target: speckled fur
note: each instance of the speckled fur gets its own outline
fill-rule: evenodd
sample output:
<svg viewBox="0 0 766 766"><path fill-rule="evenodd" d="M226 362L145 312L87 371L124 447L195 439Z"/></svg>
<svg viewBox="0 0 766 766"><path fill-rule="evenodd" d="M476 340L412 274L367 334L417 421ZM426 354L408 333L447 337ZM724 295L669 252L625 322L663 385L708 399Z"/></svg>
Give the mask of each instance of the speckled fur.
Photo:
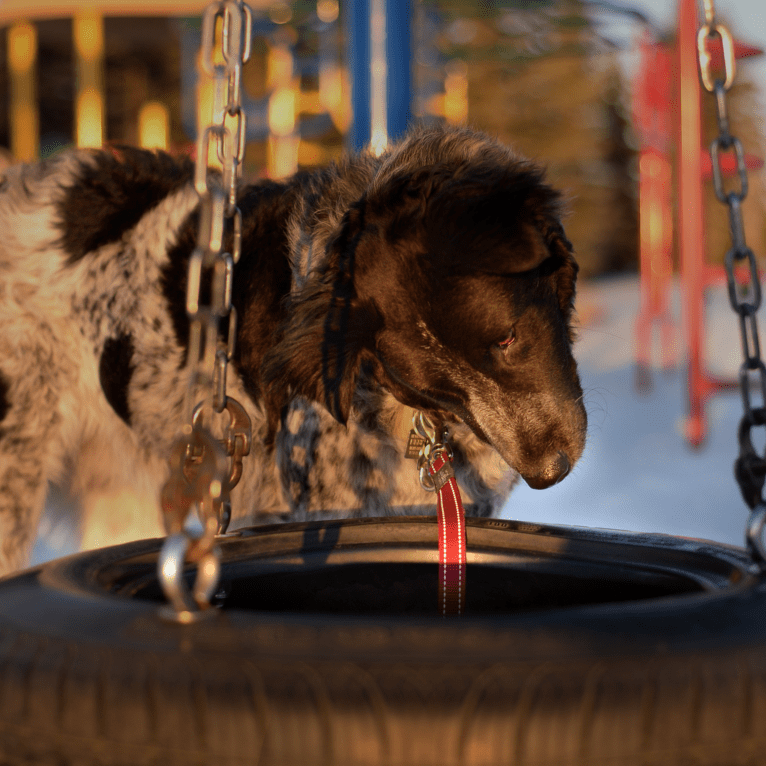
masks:
<svg viewBox="0 0 766 766"><path fill-rule="evenodd" d="M117 156L73 150L41 164L10 168L0 190L0 573L25 564L50 482L62 482L82 499L85 546L110 543L161 533L157 496L167 472L169 449L179 427L186 382L182 277L194 237L197 202L188 167L168 182L169 159L129 151ZM341 514L434 513L434 498L421 489L414 464L402 458L409 410L381 380L372 354L355 363L350 411L339 416L311 380L277 380L280 358L293 347L291 312L315 295L354 205L384 192L392 178L444 161L468 162L477 155L510 162L511 152L477 133L439 130L416 131L382 157L355 155L312 175L303 174L280 185L269 182L243 189L240 199L246 227L244 256L236 271L234 301L240 315L237 357L228 378L229 393L244 404L253 422L254 445L234 497L234 527L263 520ZM490 515L503 504L518 475L457 416L444 412L455 448L457 478L477 514ZM104 361L119 357L127 352L129 365L113 372L112 389L125 377L122 407L107 399ZM139 161L149 167L159 162L165 184L132 178L130 164ZM441 343L421 327L424 347ZM103 186L98 175L111 170L112 178ZM572 428L584 433L584 419Z"/></svg>

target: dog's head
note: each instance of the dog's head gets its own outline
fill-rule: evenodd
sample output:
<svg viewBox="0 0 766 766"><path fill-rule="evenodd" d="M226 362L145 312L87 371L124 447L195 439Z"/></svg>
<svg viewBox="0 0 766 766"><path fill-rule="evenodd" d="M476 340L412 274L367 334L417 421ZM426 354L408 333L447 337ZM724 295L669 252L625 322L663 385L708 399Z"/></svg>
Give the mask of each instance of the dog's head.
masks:
<svg viewBox="0 0 766 766"><path fill-rule="evenodd" d="M559 195L543 182L541 170L516 158L503 146L469 131L437 132L412 136L387 156L366 193L349 209L328 245L326 260L301 292L292 298L292 309L278 346L265 368L269 385L322 402L341 423L348 419L362 365L402 403L447 420L457 416L494 449L535 488L547 487L564 477L583 452L586 424L582 392L572 351L572 313L577 266L559 220Z"/></svg>

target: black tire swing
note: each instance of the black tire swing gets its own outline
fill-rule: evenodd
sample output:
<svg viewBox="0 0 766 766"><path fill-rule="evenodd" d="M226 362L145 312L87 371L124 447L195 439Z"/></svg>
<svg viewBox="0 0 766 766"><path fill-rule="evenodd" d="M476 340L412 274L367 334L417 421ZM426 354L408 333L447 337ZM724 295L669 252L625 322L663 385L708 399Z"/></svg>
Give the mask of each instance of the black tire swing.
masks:
<svg viewBox="0 0 766 766"><path fill-rule="evenodd" d="M557 528L483 519L468 519L470 596L464 617L442 619L434 605L435 522L422 517L276 525L244 531L222 541L222 607L212 617L183 625L159 617L163 597L155 571L162 540L143 541L86 553L41 566L0 583L0 762L11 764L267 764L355 766L359 764L589 764L757 764L766 741L759 724L766 705L766 583L743 550L667 537Z"/></svg>
<svg viewBox="0 0 766 766"><path fill-rule="evenodd" d="M204 594L215 606L187 623L162 617L164 596L157 570L165 542L150 540L84 553L39 566L0 582L0 763L138 766L145 764L247 764L361 766L533 764L537 766L687 764L730 766L762 763L766 737L760 726L766 706L766 580L763 574L763 465L749 441L750 426L766 423L762 408L745 415L738 472L753 512L749 529L751 551L660 535L639 535L480 519L467 520L469 597L462 619L442 619L432 598L437 532L434 520L421 517L332 521L268 526L242 530L219 539L219 553L201 552L197 561L221 572ZM198 575L189 571L184 593Z"/></svg>

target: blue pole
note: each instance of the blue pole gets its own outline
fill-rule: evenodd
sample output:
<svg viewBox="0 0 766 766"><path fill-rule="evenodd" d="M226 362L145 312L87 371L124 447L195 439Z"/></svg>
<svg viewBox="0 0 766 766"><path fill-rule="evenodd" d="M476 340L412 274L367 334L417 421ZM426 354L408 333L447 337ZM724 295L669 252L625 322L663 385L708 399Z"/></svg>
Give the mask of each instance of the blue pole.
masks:
<svg viewBox="0 0 766 766"><path fill-rule="evenodd" d="M395 141L405 132L412 115L412 0L386 0L386 40L387 78L387 122L390 141Z"/></svg>
<svg viewBox="0 0 766 766"><path fill-rule="evenodd" d="M360 150L369 144L371 131L370 96L371 92L370 33L370 0L351 0L344 4L346 9L345 14L348 45L347 51L351 88L352 119L347 142L353 150Z"/></svg>
<svg viewBox="0 0 766 766"><path fill-rule="evenodd" d="M412 0L383 0L385 7L386 107L386 119L389 140L396 140L405 132L412 113ZM347 57L351 83L352 120L347 143L352 149L359 150L370 144L372 127L371 122L371 10L372 0L349 0L345 4L348 47Z"/></svg>

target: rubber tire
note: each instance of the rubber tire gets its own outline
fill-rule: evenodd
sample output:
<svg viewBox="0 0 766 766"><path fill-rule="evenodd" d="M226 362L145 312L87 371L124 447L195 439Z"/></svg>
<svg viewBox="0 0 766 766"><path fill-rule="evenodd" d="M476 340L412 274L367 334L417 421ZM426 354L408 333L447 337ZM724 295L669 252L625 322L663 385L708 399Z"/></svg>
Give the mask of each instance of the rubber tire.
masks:
<svg viewBox="0 0 766 766"><path fill-rule="evenodd" d="M269 611L226 605L207 618L185 627L159 617L153 571L161 541L147 541L90 552L40 566L0 582L0 763L17 765L272 764L295 766L511 764L612 766L686 764L732 766L764 763L766 694L766 587L739 549L675 538L537 526L490 520L468 520L468 594L488 566L505 582L539 582L544 597L507 611L454 618L393 614L388 603L379 613L324 611ZM258 577L318 577L334 568L343 573L364 562L396 564L405 573L409 563L436 565L436 522L421 517L282 525L247 531L221 541L225 580L248 583L239 600L258 602ZM555 605L545 583L578 595L576 605ZM632 600L610 600L614 582L625 584Z"/></svg>

